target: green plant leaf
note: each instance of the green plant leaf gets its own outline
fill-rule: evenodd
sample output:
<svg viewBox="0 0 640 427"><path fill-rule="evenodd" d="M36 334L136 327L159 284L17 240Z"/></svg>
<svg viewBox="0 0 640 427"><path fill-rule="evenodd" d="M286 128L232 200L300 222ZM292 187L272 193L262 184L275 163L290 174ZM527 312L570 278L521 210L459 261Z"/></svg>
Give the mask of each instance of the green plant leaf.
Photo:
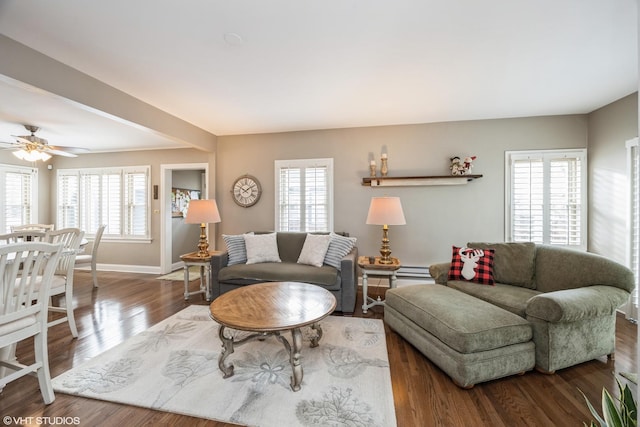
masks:
<svg viewBox="0 0 640 427"><path fill-rule="evenodd" d="M577 390L582 394L591 413L594 416L601 427L606 427L606 423L605 422L597 411L592 405L584 393L579 389ZM594 421L591 421L590 427L595 427L595 425Z"/></svg>
<svg viewBox="0 0 640 427"><path fill-rule="evenodd" d="M616 406L615 401L616 401L607 390L603 387L602 400L602 406L603 416L607 427L625 427L625 424L623 424L623 418L619 410Z"/></svg>

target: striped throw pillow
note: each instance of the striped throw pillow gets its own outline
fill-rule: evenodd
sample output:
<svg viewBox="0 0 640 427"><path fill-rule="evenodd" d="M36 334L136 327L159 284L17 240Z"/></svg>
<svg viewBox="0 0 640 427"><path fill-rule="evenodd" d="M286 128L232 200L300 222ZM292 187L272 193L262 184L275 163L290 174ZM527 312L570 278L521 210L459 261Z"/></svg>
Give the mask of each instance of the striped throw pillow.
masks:
<svg viewBox="0 0 640 427"><path fill-rule="evenodd" d="M324 259L324 264L331 266L339 270L341 269L341 259L345 256L352 250L356 243L356 237L346 237L333 233L330 233L331 239L327 252Z"/></svg>
<svg viewBox="0 0 640 427"><path fill-rule="evenodd" d="M245 264L247 261L246 247L244 237L244 235L224 235L223 233L222 237L226 244L228 253L228 266L236 264ZM253 235L255 233L251 232L249 234Z"/></svg>

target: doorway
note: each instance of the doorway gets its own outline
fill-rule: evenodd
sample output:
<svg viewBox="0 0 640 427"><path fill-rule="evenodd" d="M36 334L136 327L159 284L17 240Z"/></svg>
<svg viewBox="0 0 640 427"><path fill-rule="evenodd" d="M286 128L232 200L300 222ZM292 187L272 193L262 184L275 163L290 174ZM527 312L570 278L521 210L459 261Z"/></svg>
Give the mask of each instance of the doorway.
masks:
<svg viewBox="0 0 640 427"><path fill-rule="evenodd" d="M184 164L164 164L160 165L161 170L160 191L159 197L161 202L160 205L160 221L161 255L160 266L161 274L166 274L171 272L174 266L173 259L172 224L173 220L172 215L172 203L171 199L173 184L173 175L174 171L188 171L199 170L203 172L204 177L202 180L201 199L209 199L209 191L208 186L209 178L208 163L186 163ZM196 243L194 241L194 248Z"/></svg>

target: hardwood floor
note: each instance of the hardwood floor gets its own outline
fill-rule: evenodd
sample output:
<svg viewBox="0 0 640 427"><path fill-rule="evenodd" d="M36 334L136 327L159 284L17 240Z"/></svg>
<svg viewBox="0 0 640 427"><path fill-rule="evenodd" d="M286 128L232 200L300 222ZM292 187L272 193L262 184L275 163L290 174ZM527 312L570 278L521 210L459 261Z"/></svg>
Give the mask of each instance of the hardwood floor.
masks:
<svg viewBox="0 0 640 427"><path fill-rule="evenodd" d="M579 389L598 407L603 386L617 394L615 372L636 372L636 327L619 316L617 324L617 349L615 361L608 361L605 357L547 375L533 371L520 376L480 384L469 390L460 389L437 367L395 333L387 329L387 341L398 427L427 426L579 426L592 419ZM100 289L92 289L90 272L77 271L75 278L75 311L79 332L79 339L72 339L67 324L54 326L49 332L49 351L51 372L54 377L112 347L191 304L207 304L197 295L188 302L183 301L183 281L158 281L155 275L99 272ZM56 393L56 400L49 406L44 405L35 377L24 377L7 385L0 395L0 417L46 417L60 424L72 425L78 421L80 425L129 426L150 425L227 426L232 424L222 423ZM373 307L365 316L359 307L354 316L383 319L383 307ZM33 360L32 344L18 345L18 359ZM192 281L193 288L198 287L198 281ZM363 303L359 294L358 307ZM37 425L35 418L29 424ZM209 398L216 398L214 391ZM203 396L203 405L208 397Z"/></svg>

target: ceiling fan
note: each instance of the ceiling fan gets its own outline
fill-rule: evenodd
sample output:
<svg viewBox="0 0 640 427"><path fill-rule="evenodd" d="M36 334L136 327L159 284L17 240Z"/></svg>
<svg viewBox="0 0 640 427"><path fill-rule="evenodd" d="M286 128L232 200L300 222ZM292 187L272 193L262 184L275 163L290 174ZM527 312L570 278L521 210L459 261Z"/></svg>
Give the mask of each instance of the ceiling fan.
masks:
<svg viewBox="0 0 640 427"><path fill-rule="evenodd" d="M83 148L58 146L49 145L46 139L35 136L35 134L40 128L32 125L23 125L31 134L21 136L11 135L18 140L15 142L0 142L0 148L9 149L14 149L13 154L20 159L30 161L35 161L39 160L46 161L50 159L52 155L58 155L68 157L77 157L77 154L89 152L89 150Z"/></svg>

